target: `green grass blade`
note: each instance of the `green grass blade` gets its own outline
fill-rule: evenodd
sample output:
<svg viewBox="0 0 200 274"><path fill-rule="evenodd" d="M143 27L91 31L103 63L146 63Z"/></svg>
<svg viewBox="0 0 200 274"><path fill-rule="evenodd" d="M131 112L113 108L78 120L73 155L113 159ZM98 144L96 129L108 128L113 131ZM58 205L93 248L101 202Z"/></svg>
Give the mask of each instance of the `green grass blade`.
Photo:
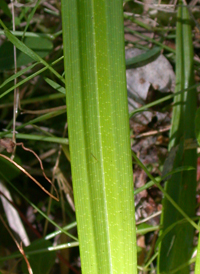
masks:
<svg viewBox="0 0 200 274"><path fill-rule="evenodd" d="M80 245L79 244L76 240L76 242L71 242L64 244L62 244L54 246L50 246L46 248L38 248L32 251L27 251L26 248L24 248L25 254L28 256L36 254L40 254L44 253L53 252L59 250L70 248L72 248ZM10 255L3 257L0 258L0 262L6 261L9 260L23 257L23 255L19 252L17 252ZM44 239L39 239L42 241L44 241ZM54 264L54 259L53 262ZM38 273L37 271L36 273ZM49 273L48 271L47 273Z"/></svg>
<svg viewBox="0 0 200 274"><path fill-rule="evenodd" d="M60 85L54 81L46 77L43 79L53 88L65 95L66 95L66 91L65 88Z"/></svg>
<svg viewBox="0 0 200 274"><path fill-rule="evenodd" d="M21 125L16 127L17 132L18 130L34 124L40 122L45 121L52 118L62 114L66 112L65 110L61 110L59 111L53 111L49 113L42 115L34 119L33 119L26 123L22 124ZM7 136L8 138L8 134L10 136L12 132L12 130L8 130L10 131L0 132L0 138ZM22 139L26 139L26 137L28 135L22 135L21 134ZM31 135L29 134L29 137L27 139L31 138L30 136L32 136L33 139L34 137L34 135ZM36 136L37 140L41 137ZM60 142L60 139L58 139L56 140ZM18 135L19 139L21 137L19 137L20 135ZM55 139L54 140L55 142Z"/></svg>
<svg viewBox="0 0 200 274"><path fill-rule="evenodd" d="M147 110L152 107L160 104L175 97L180 95L181 93L188 92L191 90L192 90L198 87L199 85L200 87L200 84L196 84L186 89L183 89L173 94L169 95L166 96L160 99L156 100L155 101L148 104L145 104L145 105L141 107L136 109L129 113L129 118L133 117L136 113L142 112L146 110Z"/></svg>
<svg viewBox="0 0 200 274"><path fill-rule="evenodd" d="M122 1L118 0L78 0L62 0L64 54L65 58L65 69L67 100L67 108L70 144L70 151L77 222L81 257L82 273L93 274L124 273L137 274L136 245L136 239L134 213L133 188L129 132L127 98L125 73Z"/></svg>
<svg viewBox="0 0 200 274"><path fill-rule="evenodd" d="M32 58L34 61L39 62L41 63L51 71L57 78L63 82L64 82L64 80L62 76L57 72L44 60L32 50L29 48L16 37L13 35L3 23L0 19L0 23L4 29L5 34L6 36L9 40L11 42L20 50L25 54Z"/></svg>
<svg viewBox="0 0 200 274"><path fill-rule="evenodd" d="M9 93L16 88L20 86L30 80L36 76L40 74L49 68L48 67L48 66L45 66L45 67L32 74L21 81L15 85L14 85L7 90L1 94L0 95L0 99ZM51 66L57 63L63 59L64 58L63 56L61 57L55 61L50 65Z"/></svg>
<svg viewBox="0 0 200 274"><path fill-rule="evenodd" d="M145 35L138 32L129 28L125 27L125 31L127 31L145 40L146 41L148 41L170 52L175 53L175 50L170 47L169 47L161 42L158 41Z"/></svg>
<svg viewBox="0 0 200 274"><path fill-rule="evenodd" d="M54 231L54 232L49 234L46 236L45 237L46 240L48 240L57 236L58 235L59 235L63 232L60 230L56 230L58 231ZM62 228L64 230L69 230L77 226L77 224L78 223L75 222L71 223Z"/></svg>
<svg viewBox="0 0 200 274"><path fill-rule="evenodd" d="M68 144L68 140L67 138L55 137L50 137L42 135L24 134L17 133L16 136L17 139L21 139L30 140L40 141L56 143L66 145ZM12 138L12 133L8 133L10 134L5 134L3 135L7 137L8 138Z"/></svg>
<svg viewBox="0 0 200 274"><path fill-rule="evenodd" d="M3 82L0 86L0 88L1 88L10 82L24 74L28 71L32 69L37 65L40 63L38 62L37 62L33 64L28 67L25 68L19 71L15 74L11 76Z"/></svg>
<svg viewBox="0 0 200 274"><path fill-rule="evenodd" d="M25 37L38 37L38 38L40 37L47 38L51 40L52 40L56 39L54 38L60 35L61 33L62 35L62 32L54 33L56 34L43 33L27 32L25 33ZM17 36L22 37L24 32L20 31L11 31L13 30L9 31L15 36ZM4 31L0 30L0 35L3 35L4 33Z"/></svg>
<svg viewBox="0 0 200 274"><path fill-rule="evenodd" d="M126 67L127 69L140 67L143 66L144 66L153 61L161 54L161 48L157 47L152 48L154 49L148 50L148 51L144 53L139 55L132 58L127 59L126 62Z"/></svg>
<svg viewBox="0 0 200 274"><path fill-rule="evenodd" d="M184 150L184 142L189 139L195 139L195 125L194 127L196 108L196 89L191 89L189 92L180 94L174 98L175 105L173 109L172 124L170 135L170 140L169 149L179 145L173 168L177 168L181 166L189 166L194 167L194 170L180 172L172 175L166 185L166 191L170 196L189 217L195 217L195 211L196 179L196 162L197 156L196 149L192 149ZM172 270L186 263L190 258L192 252L193 244L194 229L188 222L179 226L174 226L165 236L162 240L159 246L158 265L158 273L172 273ZM189 15L187 7L179 6L178 11L177 25L176 44L176 91L188 88L194 84L194 79L192 34ZM163 228L163 234L171 226L182 218L180 214L169 202L165 197L163 201L163 213L161 219L161 225ZM187 264L186 267L176 272L182 274L189 274L189 267Z"/></svg>

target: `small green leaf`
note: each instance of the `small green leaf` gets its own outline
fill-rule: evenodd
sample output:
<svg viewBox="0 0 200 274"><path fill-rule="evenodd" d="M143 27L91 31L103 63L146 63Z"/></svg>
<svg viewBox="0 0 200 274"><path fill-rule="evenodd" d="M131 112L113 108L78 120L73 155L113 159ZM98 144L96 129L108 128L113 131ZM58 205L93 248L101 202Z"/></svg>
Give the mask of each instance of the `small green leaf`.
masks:
<svg viewBox="0 0 200 274"><path fill-rule="evenodd" d="M0 25L4 28L4 32L7 37L11 43L15 45L17 49L18 49L30 57L34 60L40 62L46 67L63 82L65 82L62 76L54 69L33 50L27 46L13 35L5 25L0 18ZM7 93L2 94L1 97L8 93L8 91L5 92Z"/></svg>
<svg viewBox="0 0 200 274"><path fill-rule="evenodd" d="M64 87L63 87L59 84L55 82L48 78L44 78L45 81L53 88L62 93L66 95L66 92Z"/></svg>
<svg viewBox="0 0 200 274"><path fill-rule="evenodd" d="M49 54L53 47L53 43L49 40L44 38L30 37L28 37L24 39L24 44L31 49L38 55L42 58L43 58ZM14 68L14 62L13 45L11 42L7 41L5 42L4 42L0 48L0 71L9 70ZM20 67L28 64L29 63L33 62L33 59L29 56L23 52L17 50L17 66Z"/></svg>
<svg viewBox="0 0 200 274"><path fill-rule="evenodd" d="M136 3L133 1L127 1L124 6L124 11L130 12L134 12L134 14L142 14L144 9L143 6L143 5Z"/></svg>
<svg viewBox="0 0 200 274"><path fill-rule="evenodd" d="M4 1L6 0L1 0L0 3L0 9L3 10L4 13L11 18L12 16L12 15L9 8L8 9L8 4Z"/></svg>
<svg viewBox="0 0 200 274"><path fill-rule="evenodd" d="M7 160L1 157L0 158L0 164L1 170L4 176L9 180L11 180L18 176L21 172L19 169L10 162ZM20 159L15 157L15 163L16 161L19 165L20 163ZM0 178L2 179L1 175Z"/></svg>
<svg viewBox="0 0 200 274"><path fill-rule="evenodd" d="M56 254L54 251L52 252L49 251L41 254L39 251L42 249L44 249L52 246L52 244L51 242L44 239L41 239L34 241L31 245L25 248L24 247L25 254L27 251L31 251L35 254L29 255L27 257L33 271L33 273L42 274L48 274L55 262ZM29 273L25 262L23 259L22 268L23 273ZM38 250L38 255L37 253Z"/></svg>

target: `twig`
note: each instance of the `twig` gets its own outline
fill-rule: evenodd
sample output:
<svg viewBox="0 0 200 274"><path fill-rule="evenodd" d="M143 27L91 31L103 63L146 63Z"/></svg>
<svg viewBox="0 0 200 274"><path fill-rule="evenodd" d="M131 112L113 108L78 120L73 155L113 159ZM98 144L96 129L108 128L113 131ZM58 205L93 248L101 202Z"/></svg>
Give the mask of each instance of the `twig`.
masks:
<svg viewBox="0 0 200 274"><path fill-rule="evenodd" d="M33 272L29 262L23 249L22 244L22 243L19 244L15 238L11 231L5 222L1 215L0 214L0 218L3 224L7 230L17 246L17 247L24 258L25 261L27 265L27 267L29 274L33 274Z"/></svg>
<svg viewBox="0 0 200 274"><path fill-rule="evenodd" d="M168 131L171 127L171 125L169 125L165 127L160 129L147 132L139 134L140 135L131 135L131 138L135 138L136 139L140 138L147 137L159 134L160 133Z"/></svg>

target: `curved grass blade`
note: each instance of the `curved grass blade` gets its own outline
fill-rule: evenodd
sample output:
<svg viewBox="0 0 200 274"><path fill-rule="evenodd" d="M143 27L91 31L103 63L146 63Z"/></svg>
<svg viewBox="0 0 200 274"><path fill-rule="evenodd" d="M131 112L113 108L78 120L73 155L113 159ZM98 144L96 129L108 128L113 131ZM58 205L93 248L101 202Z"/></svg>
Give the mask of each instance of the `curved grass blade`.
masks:
<svg viewBox="0 0 200 274"><path fill-rule="evenodd" d="M138 56L132 58L126 59L126 67L127 69L140 67L146 65L151 62L155 60L161 53L161 48L157 47L154 47L154 48Z"/></svg>

